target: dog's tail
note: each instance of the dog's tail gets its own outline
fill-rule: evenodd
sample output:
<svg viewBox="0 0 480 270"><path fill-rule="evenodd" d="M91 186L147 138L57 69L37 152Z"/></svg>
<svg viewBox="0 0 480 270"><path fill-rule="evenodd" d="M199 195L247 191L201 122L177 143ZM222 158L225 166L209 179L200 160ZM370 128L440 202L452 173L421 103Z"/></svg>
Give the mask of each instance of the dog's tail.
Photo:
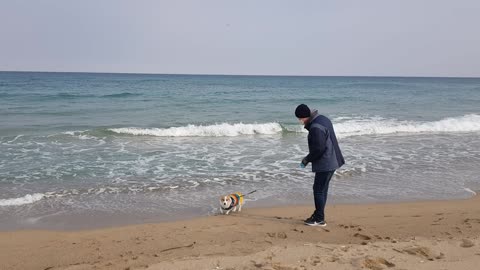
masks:
<svg viewBox="0 0 480 270"><path fill-rule="evenodd" d="M240 196L243 197L246 195L252 194L253 193L257 191L258 190L254 190L250 192L242 195Z"/></svg>

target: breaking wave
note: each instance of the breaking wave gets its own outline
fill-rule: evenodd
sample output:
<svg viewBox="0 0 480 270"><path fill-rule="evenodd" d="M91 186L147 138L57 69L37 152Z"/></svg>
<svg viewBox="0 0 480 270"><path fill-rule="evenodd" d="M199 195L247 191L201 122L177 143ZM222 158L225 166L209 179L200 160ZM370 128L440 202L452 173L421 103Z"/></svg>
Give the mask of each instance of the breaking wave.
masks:
<svg viewBox="0 0 480 270"><path fill-rule="evenodd" d="M137 128L133 127L127 128L113 128L108 130L120 134L141 135L155 136L162 137L218 137L229 136L252 135L258 134L269 135L280 133L282 132L282 126L277 123L253 124L247 124L239 123L235 124L221 123L223 124L208 125L204 126L200 125L189 125L181 127L159 128Z"/></svg>
<svg viewBox="0 0 480 270"><path fill-rule="evenodd" d="M40 200L44 198L46 196L45 195L40 193L36 193L34 194L28 194L22 197L17 198L1 199L0 200L0 206L17 206L21 205L30 204Z"/></svg>
<svg viewBox="0 0 480 270"><path fill-rule="evenodd" d="M423 133L430 133L434 134L439 133L480 132L480 115L475 114L463 115L465 116L447 118L436 121L423 122L392 119L380 117L340 117L333 119L336 134L340 138L365 135L377 135L400 134L405 135ZM105 130L111 132L118 134L141 136L174 137L229 137L247 135L266 135L281 134L282 132L291 133L306 133L307 131L300 124L283 124L273 122L269 123L256 123L252 124L236 123L235 124L225 123L209 125L198 125L190 124L185 126L164 128L149 128L131 127L111 128ZM91 131L83 131L79 133L91 133ZM72 131L63 133L72 135Z"/></svg>
<svg viewBox="0 0 480 270"><path fill-rule="evenodd" d="M459 117L447 118L437 121L426 122L404 121L393 119L388 119L377 117L375 118L344 119L334 124L337 136L342 137L346 137L364 135L377 135L403 133L442 133L465 132L473 132L480 131L480 115L472 114Z"/></svg>

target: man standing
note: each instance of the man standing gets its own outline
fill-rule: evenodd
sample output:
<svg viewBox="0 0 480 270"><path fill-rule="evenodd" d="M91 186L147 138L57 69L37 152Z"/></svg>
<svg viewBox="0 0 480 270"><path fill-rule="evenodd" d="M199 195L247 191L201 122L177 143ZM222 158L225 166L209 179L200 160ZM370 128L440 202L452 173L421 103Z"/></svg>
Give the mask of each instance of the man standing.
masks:
<svg viewBox="0 0 480 270"><path fill-rule="evenodd" d="M305 167L308 163L312 163L312 172L315 172L315 178L313 188L315 207L314 213L304 221L306 225L313 226L326 226L324 210L327 199L327 195L330 181L336 169L340 168L345 162L343 156L339 147L332 123L327 117L318 114L317 110L311 111L308 106L304 104L300 104L295 111L295 115L308 131L308 141L309 153L301 162L301 167Z"/></svg>

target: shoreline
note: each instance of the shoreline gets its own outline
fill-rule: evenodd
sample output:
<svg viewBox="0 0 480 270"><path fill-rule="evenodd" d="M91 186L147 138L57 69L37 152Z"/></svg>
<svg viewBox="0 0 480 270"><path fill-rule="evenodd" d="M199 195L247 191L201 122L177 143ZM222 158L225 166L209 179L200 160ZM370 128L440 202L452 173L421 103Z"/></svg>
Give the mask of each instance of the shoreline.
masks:
<svg viewBox="0 0 480 270"><path fill-rule="evenodd" d="M155 269L297 269L387 269L394 265L400 269L473 269L480 261L480 195L468 199L452 200L363 204L342 204L326 205L327 227L310 227L303 224L302 220L311 214L314 206L287 206L268 208L249 208L247 203L242 212L228 215L218 215L171 222L153 223L74 231L30 230L0 231L0 260L6 269Z"/></svg>
<svg viewBox="0 0 480 270"><path fill-rule="evenodd" d="M97 230L120 227L135 226L146 224L156 224L176 222L183 222L196 219L210 217L218 215L219 204L214 206L211 211L205 212L206 207L193 208L175 213L163 214L151 214L143 213L139 214L129 213L115 213L99 211L88 211L84 213L70 213L63 211L42 216L33 217L22 220L8 220L8 223L0 222L0 232L29 231L37 230L40 231L53 231L70 232L92 230ZM453 201L470 199L476 196L478 191L469 190L471 197L462 197L431 199L426 198L385 200L377 199L357 201L352 199L337 198L330 195L329 199L327 203L327 208L336 206L347 205L374 205L391 204L416 203L438 201ZM303 197L292 197L285 201L275 201L275 199L263 199L252 201L246 201L246 208L261 210L264 209L287 208L295 207L310 208L314 208L313 195L311 198ZM47 218L49 221L42 221Z"/></svg>

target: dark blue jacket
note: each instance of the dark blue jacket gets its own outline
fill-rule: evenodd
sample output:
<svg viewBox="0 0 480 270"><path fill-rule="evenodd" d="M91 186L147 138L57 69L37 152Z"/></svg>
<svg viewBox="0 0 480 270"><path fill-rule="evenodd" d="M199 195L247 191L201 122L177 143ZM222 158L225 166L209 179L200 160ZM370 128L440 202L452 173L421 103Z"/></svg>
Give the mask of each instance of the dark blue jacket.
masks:
<svg viewBox="0 0 480 270"><path fill-rule="evenodd" d="M326 117L322 115L319 115L317 111L313 111L309 120L305 127L309 132L308 137L309 154L306 156L307 161L312 163L312 172L318 172L332 171L341 167L345 162L344 158L341 152L331 121Z"/></svg>

